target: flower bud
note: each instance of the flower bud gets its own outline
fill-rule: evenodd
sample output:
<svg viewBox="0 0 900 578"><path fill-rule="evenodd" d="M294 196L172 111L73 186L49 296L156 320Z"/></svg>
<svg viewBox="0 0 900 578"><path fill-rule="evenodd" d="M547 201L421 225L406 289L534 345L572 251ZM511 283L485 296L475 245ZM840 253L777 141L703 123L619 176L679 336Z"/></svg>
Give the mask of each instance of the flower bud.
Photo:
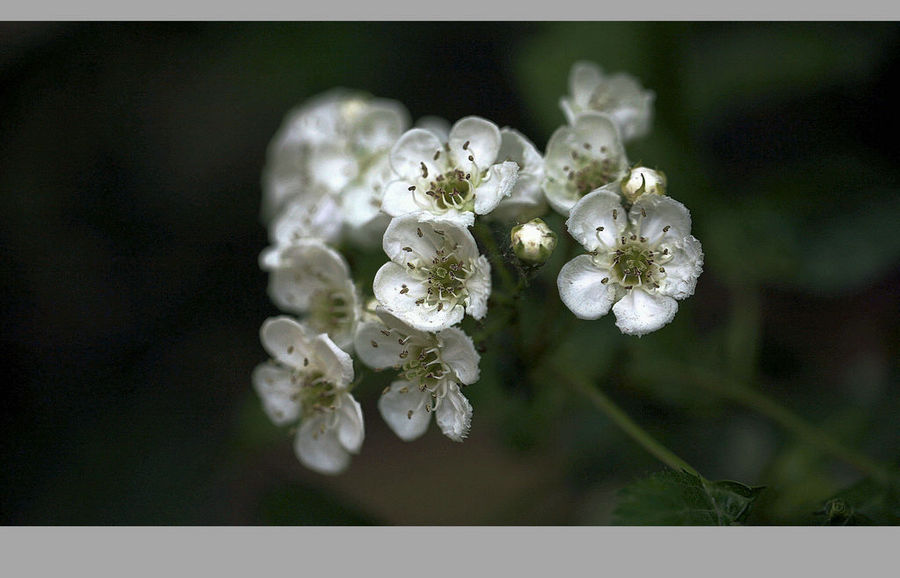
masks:
<svg viewBox="0 0 900 578"><path fill-rule="evenodd" d="M532 265L540 265L547 261L557 243L557 234L550 229L541 218L536 218L526 223L517 225L512 228L510 233L511 243L516 256L521 260Z"/></svg>
<svg viewBox="0 0 900 578"><path fill-rule="evenodd" d="M652 194L665 195L666 191L666 178L663 172L654 170L646 167L639 166L630 170L628 174L621 180L621 189L623 194L630 203L634 203L642 194Z"/></svg>

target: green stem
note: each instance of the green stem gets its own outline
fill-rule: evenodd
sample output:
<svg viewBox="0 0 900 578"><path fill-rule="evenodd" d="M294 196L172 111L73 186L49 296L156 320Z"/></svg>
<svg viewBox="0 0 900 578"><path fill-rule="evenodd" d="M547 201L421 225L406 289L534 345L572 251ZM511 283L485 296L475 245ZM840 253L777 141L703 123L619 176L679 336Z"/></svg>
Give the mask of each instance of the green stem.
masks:
<svg viewBox="0 0 900 578"><path fill-rule="evenodd" d="M559 379L561 375L574 389L587 397L595 407L604 413L630 437L647 451L669 467L677 471L685 471L701 477L697 470L654 438L645 430L628 416L625 412L600 390L580 378L566 374L564 370L558 369L554 379Z"/></svg>
<svg viewBox="0 0 900 578"><path fill-rule="evenodd" d="M891 470L848 447L821 429L813 425L772 399L745 383L708 373L692 370L686 376L692 382L711 392L755 410L771 419L807 442L852 465L861 472L869 475L878 481L884 483L894 474Z"/></svg>
<svg viewBox="0 0 900 578"><path fill-rule="evenodd" d="M515 291L517 284L514 279L503 260L499 247L489 226L483 222L477 220L473 227L473 234L486 252L493 270L496 270L505 289L510 292Z"/></svg>

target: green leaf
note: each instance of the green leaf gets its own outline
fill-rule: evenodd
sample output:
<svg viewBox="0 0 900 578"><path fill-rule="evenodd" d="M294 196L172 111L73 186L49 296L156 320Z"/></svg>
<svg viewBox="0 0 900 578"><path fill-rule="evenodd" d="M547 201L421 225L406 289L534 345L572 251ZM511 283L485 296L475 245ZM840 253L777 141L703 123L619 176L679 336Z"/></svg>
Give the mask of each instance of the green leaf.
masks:
<svg viewBox="0 0 900 578"><path fill-rule="evenodd" d="M752 488L733 481L721 481L711 482L687 472L664 471L625 486L619 493L619 502L613 514L613 523L623 525L733 525L742 523L746 518L751 506L763 488L759 487Z"/></svg>
<svg viewBox="0 0 900 578"><path fill-rule="evenodd" d="M825 525L900 525L900 484L895 480L887 485L880 484L868 478L840 492L825 502L822 510L816 512L819 522Z"/></svg>

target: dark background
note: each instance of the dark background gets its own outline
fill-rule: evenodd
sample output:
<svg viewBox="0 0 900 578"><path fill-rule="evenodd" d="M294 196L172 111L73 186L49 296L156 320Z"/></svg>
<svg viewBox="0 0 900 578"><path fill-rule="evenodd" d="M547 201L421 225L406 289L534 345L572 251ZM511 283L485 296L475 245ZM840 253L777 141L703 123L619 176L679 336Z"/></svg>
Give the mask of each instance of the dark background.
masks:
<svg viewBox="0 0 900 578"><path fill-rule="evenodd" d="M250 372L265 356L257 335L262 321L278 312L265 295L267 280L256 264L268 236L259 219L260 179L266 147L288 109L326 88L343 86L402 101L415 118L434 114L452 120L473 113L521 130L543 150L552 131L565 121L556 101L567 92L568 67L580 57L636 76L657 94L655 131L629 148L629 158L666 171L672 195L690 207L706 256L705 273L671 326L638 341L617 334L610 319L573 325L579 359L603 365L600 383L631 415L711 479L727 478L774 489L757 523L800 523L821 500L860 479L860 473L804 444L761 415L652 372L656 359L673 352L695 365L720 352L733 374L751 377L767 394L876 460L898 462L898 297L900 133L895 85L900 61L900 28L894 23L97 23L7 23L0 26L0 150L3 396L0 438L0 522L7 524L609 524L619 487L662 467L582 400L547 383L518 383L514 371L485 362L485 379L470 388L475 415L470 439L455 445L433 428L410 445L397 440L376 414L377 387L359 387L368 437L348 473L332 479L305 470L293 456L290 436L268 423L250 386ZM649 368L650 380L637 379L628 362Z"/></svg>

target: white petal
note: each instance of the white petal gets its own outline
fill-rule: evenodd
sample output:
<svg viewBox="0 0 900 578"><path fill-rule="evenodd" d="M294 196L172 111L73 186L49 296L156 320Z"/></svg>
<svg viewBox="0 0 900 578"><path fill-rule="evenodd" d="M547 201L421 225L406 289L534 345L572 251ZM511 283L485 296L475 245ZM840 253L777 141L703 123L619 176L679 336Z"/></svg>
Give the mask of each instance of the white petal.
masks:
<svg viewBox="0 0 900 578"><path fill-rule="evenodd" d="M561 175L565 178L565 168L571 164L571 150L579 150L577 134L573 126L562 125L552 133L547 145L544 160L547 173L553 173L557 175Z"/></svg>
<svg viewBox="0 0 900 578"><path fill-rule="evenodd" d="M472 261L473 272L466 281L466 288L468 292L468 296L466 304L466 312L475 319L481 319L487 314L487 306L491 291L490 263L485 256L480 255Z"/></svg>
<svg viewBox="0 0 900 578"><path fill-rule="evenodd" d="M260 334L262 345L271 356L282 364L292 368L299 368L304 366L304 362L311 354L311 343L312 338L307 329L292 318L285 316L281 316L267 319L261 327Z"/></svg>
<svg viewBox="0 0 900 578"><path fill-rule="evenodd" d="M340 473L348 467L350 462L350 454L340 442L336 431L325 427L327 415L316 415L304 419L295 438L294 449L297 456L304 465L320 473L332 475Z"/></svg>
<svg viewBox="0 0 900 578"><path fill-rule="evenodd" d="M378 407L382 417L396 435L405 441L411 441L424 434L430 421L431 414L425 410L426 403L430 403L431 395L429 391L419 391L418 387L405 381L392 382L389 390L381 396L378 402Z"/></svg>
<svg viewBox="0 0 900 578"><path fill-rule="evenodd" d="M381 199L376 196L367 184L350 185L342 191L341 198L342 215L345 223L352 229L362 229L381 214Z"/></svg>
<svg viewBox="0 0 900 578"><path fill-rule="evenodd" d="M422 117L416 122L415 126L429 131L436 135L442 142L447 142L451 125L449 121L441 117L431 115L427 115Z"/></svg>
<svg viewBox="0 0 900 578"><path fill-rule="evenodd" d="M607 314L615 298L615 292L608 282L603 284L603 278L610 278L610 271L598 268L590 255L579 255L561 267L557 281L560 298L575 316L582 319L596 319Z"/></svg>
<svg viewBox="0 0 900 578"><path fill-rule="evenodd" d="M518 167L516 182L509 196L502 199L499 205L490 213L490 217L502 220L524 222L541 215L546 211L546 201L541 186L544 176L544 165L543 158L530 140L516 130L504 127L501 131L502 140L498 160L516 162Z"/></svg>
<svg viewBox="0 0 900 578"><path fill-rule="evenodd" d="M442 359L456 375L457 380L466 385L477 382L479 378L479 366L480 357L476 351L471 338L460 329L455 327L451 327L440 332L437 337L441 340L440 354Z"/></svg>
<svg viewBox="0 0 900 578"><path fill-rule="evenodd" d="M379 303L406 322L410 313L414 312L422 307L415 304L416 300L423 298L427 292L423 282L419 279L410 275L408 268L393 262L387 262L376 273L373 283L374 294Z"/></svg>
<svg viewBox="0 0 900 578"><path fill-rule="evenodd" d="M270 239L277 245L288 245L304 238L317 238L327 243L336 241L339 237L341 232L343 212L336 198L332 195L314 195L295 199L289 203L273 222L270 228Z"/></svg>
<svg viewBox="0 0 900 578"><path fill-rule="evenodd" d="M348 393L342 393L340 397L337 409L335 410L338 414L337 435L340 442L348 452L355 454L359 452L365 436L363 417L360 404Z"/></svg>
<svg viewBox="0 0 900 578"><path fill-rule="evenodd" d="M647 237L649 245L655 245L662 242L677 242L690 234L691 226L691 219L688 209L680 202L670 197L652 194L645 194L638 198L631 209L629 217L641 236Z"/></svg>
<svg viewBox="0 0 900 578"><path fill-rule="evenodd" d="M383 239L383 250L391 260L398 264L405 266L408 261L417 266L421 263L430 263L436 252L444 243L444 237L435 233L436 224L432 221L422 221L423 214L410 214L392 219L385 232ZM445 229L437 225L438 230L446 233Z"/></svg>
<svg viewBox="0 0 900 578"><path fill-rule="evenodd" d="M451 384L446 395L441 400L435 415L436 422L444 434L453 441L462 442L469 430L473 411L470 403L455 384Z"/></svg>
<svg viewBox="0 0 900 578"><path fill-rule="evenodd" d="M385 99L375 99L369 103L367 112L355 123L353 141L355 145L366 151L375 151L390 148L407 128L410 123L408 113L403 105L397 101Z"/></svg>
<svg viewBox="0 0 900 578"><path fill-rule="evenodd" d="M355 336L355 350L361 361L368 366L374 369L384 369L398 365L401 361L400 354L405 347L397 342L400 338L397 332L393 332L381 321L361 323ZM382 333L387 331L389 335Z"/></svg>
<svg viewBox="0 0 900 578"><path fill-rule="evenodd" d="M618 130L613 122L606 115L592 112L586 112L578 116L574 125L578 141L574 143L580 148L585 143L590 144L589 155L595 158L608 158L618 162L624 171L626 163L621 163L624 159L624 149L620 139Z"/></svg>
<svg viewBox="0 0 900 578"><path fill-rule="evenodd" d="M470 116L459 120L451 128L448 139L449 151L452 165L466 172L471 172L476 168L483 170L494 164L500 147L501 139L498 126L492 122L476 116ZM470 155L473 160L469 160Z"/></svg>
<svg viewBox="0 0 900 578"><path fill-rule="evenodd" d="M320 334L311 341L310 351L315 360L316 365L324 374L324 378L338 387L344 387L353 381L354 374L352 357L337 346L327 334Z"/></svg>
<svg viewBox="0 0 900 578"><path fill-rule="evenodd" d="M590 252L599 248L611 249L616 246L617 240L627 226L627 214L623 208L619 197L610 184L586 195L572 207L566 225L570 234Z"/></svg>
<svg viewBox="0 0 900 578"><path fill-rule="evenodd" d="M291 372L286 369L271 362L267 362L257 366L252 373L252 383L255 390L262 400L264 411L275 425L284 425L296 421L299 415L300 403L295 394L298 392L298 386L291 382Z"/></svg>
<svg viewBox="0 0 900 578"><path fill-rule="evenodd" d="M399 174L403 179L414 182L423 177L422 164L424 163L429 176L433 177L440 173L444 172L441 168L443 164L438 164L434 161L435 153L443 150L443 145L434 133L424 129L413 128L402 135L391 149L391 164L395 172Z"/></svg>
<svg viewBox="0 0 900 578"><path fill-rule="evenodd" d="M316 239L300 239L292 245L281 248L277 260L277 266L272 268L269 283L269 293L274 302L283 309L295 312L306 311L309 306L309 301L313 294L323 289L344 288L350 281L349 267L341 254Z"/></svg>
<svg viewBox="0 0 900 578"><path fill-rule="evenodd" d="M385 188L384 195L381 202L381 209L390 216L397 217L415 213L419 211L428 210L432 209L432 204L425 194L421 191L419 187L412 191L408 190L411 186L415 186L413 181L405 179L400 179L388 183Z"/></svg>
<svg viewBox="0 0 900 578"><path fill-rule="evenodd" d="M658 293L680 300L691 296L694 292L698 278L702 271L704 257L699 240L689 235L679 243L671 245L673 258L665 264L665 276Z"/></svg>
<svg viewBox="0 0 900 578"><path fill-rule="evenodd" d="M585 61L578 61L571 67L569 78L569 89L573 99L578 106L582 108L587 106L589 100L596 87L602 82L603 76L602 69L593 62Z"/></svg>
<svg viewBox="0 0 900 578"><path fill-rule="evenodd" d="M518 168L517 164L511 161L507 161L493 166L489 169L487 178L474 191L474 209L476 214L487 214L497 207L501 200L510 195L516 183Z"/></svg>
<svg viewBox="0 0 900 578"><path fill-rule="evenodd" d="M336 146L322 145L311 151L308 165L315 183L320 184L336 194L357 176L359 168L357 161L345 146Z"/></svg>
<svg viewBox="0 0 900 578"><path fill-rule="evenodd" d="M504 127L501 131L501 146L498 155L498 161L515 161L519 167L519 175L529 174L539 176L543 175L543 159L533 143L526 137L514 129Z"/></svg>
<svg viewBox="0 0 900 578"><path fill-rule="evenodd" d="M625 334L641 336L657 330L672 321L678 308L677 302L673 298L662 295L651 295L641 289L632 289L613 306L613 312L616 317L616 326Z"/></svg>

